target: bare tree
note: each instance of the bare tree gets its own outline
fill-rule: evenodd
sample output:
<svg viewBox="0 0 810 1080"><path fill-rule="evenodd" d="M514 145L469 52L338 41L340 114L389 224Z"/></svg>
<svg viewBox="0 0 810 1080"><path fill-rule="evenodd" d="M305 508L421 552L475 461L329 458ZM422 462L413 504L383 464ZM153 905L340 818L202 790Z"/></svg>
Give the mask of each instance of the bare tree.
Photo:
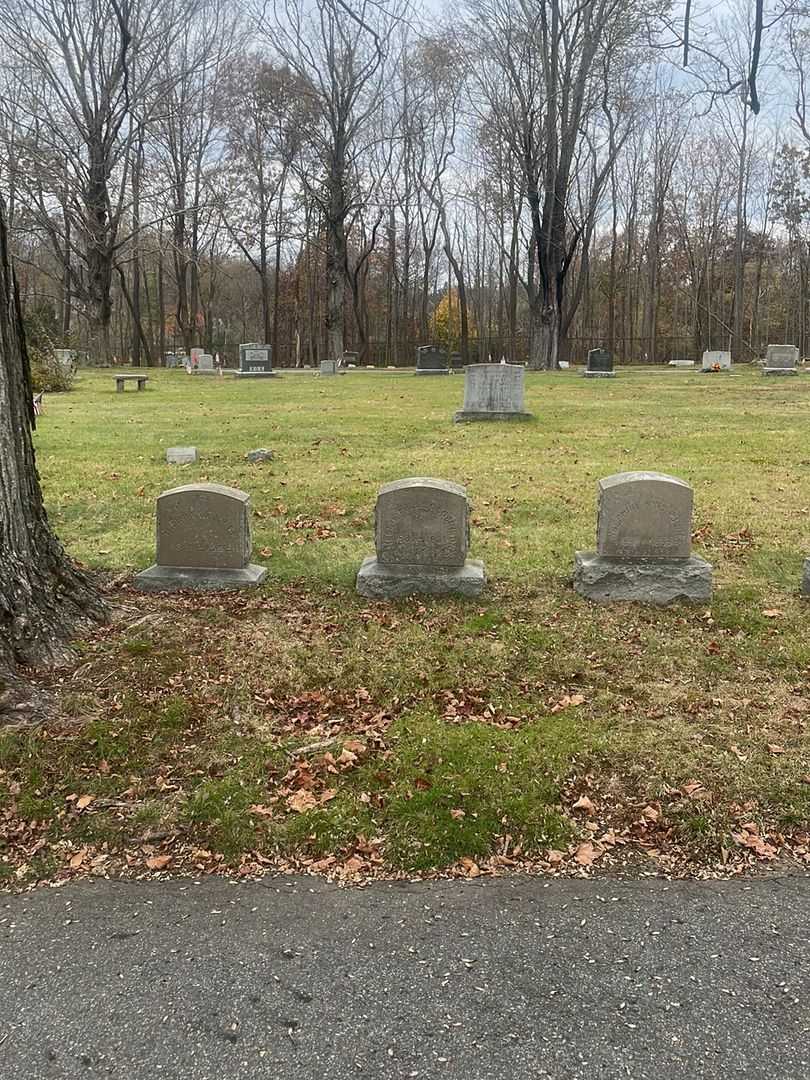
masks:
<svg viewBox="0 0 810 1080"><path fill-rule="evenodd" d="M375 136L373 120L388 91L391 51L404 11L404 0L279 0L261 23L267 42L308 88L309 107L315 120L308 134L313 154L313 167L304 169L299 175L311 199L318 205L325 225L327 288L326 332L329 358L338 362L344 351L344 315L349 256L347 226L360 194L352 183L363 172L361 162Z"/></svg>
<svg viewBox="0 0 810 1080"><path fill-rule="evenodd" d="M25 106L25 145L17 172L17 190L26 192L29 210L36 215L69 278L73 295L84 304L93 329L93 347L103 360L111 357L112 275L129 191L128 178L136 129L132 119L152 94L171 38L176 9L160 0L10 0L0 23L0 39L10 54Z"/></svg>

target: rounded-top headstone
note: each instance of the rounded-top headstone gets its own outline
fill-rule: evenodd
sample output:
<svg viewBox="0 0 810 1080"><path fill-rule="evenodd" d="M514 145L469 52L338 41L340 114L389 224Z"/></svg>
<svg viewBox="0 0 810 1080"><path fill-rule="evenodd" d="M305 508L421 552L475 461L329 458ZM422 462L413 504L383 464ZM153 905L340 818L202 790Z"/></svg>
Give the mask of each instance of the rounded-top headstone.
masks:
<svg viewBox="0 0 810 1080"><path fill-rule="evenodd" d="M169 567L239 569L248 566L251 549L250 518L250 496L241 490L218 484L203 483L183 486L165 491L157 498L157 565Z"/></svg>
<svg viewBox="0 0 810 1080"><path fill-rule="evenodd" d="M684 559L690 557L693 498L692 488L682 480L661 473L640 471L619 473L602 479L598 482L599 497L597 535L598 555L629 559Z"/></svg>
<svg viewBox="0 0 810 1080"><path fill-rule="evenodd" d="M466 488L455 483L435 478L413 477L386 484L379 490L375 513L375 540L377 559L380 564L455 567L464 565L469 545L469 512Z"/></svg>

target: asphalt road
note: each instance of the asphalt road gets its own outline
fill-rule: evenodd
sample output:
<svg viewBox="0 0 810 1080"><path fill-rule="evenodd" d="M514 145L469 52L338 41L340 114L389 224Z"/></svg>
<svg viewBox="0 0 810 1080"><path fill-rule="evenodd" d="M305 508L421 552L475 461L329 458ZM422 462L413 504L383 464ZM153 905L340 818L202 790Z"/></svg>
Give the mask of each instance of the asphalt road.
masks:
<svg viewBox="0 0 810 1080"><path fill-rule="evenodd" d="M530 879L375 886L344 890L310 879L269 879L262 883L225 882L83 883L0 900L0 1079L7 1080L101 1077L177 1080L395 1078L442 1078L446 1080L640 1080L758 1078L805 1080L810 1076L810 878L790 877L744 883L572 882Z"/></svg>

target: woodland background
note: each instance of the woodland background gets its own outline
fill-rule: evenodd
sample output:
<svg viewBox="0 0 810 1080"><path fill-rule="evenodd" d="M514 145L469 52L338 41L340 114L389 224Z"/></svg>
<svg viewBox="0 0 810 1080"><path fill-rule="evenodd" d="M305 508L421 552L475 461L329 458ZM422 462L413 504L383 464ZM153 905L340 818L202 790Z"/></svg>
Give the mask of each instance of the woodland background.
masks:
<svg viewBox="0 0 810 1080"><path fill-rule="evenodd" d="M269 341L279 365L303 365L352 349L361 363L409 365L415 346L438 340L468 360L507 357L542 369L604 344L626 363L698 357L704 348L731 348L735 361L758 357L769 342L789 342L810 354L810 20L806 6L745 0L693 11L686 43L682 10L657 0L465 0L442 11L401 0L293 0L248 7L223 0L9 0L0 29L0 183L31 342L80 348L95 362L161 363L164 354L201 345L234 361L239 341Z"/></svg>

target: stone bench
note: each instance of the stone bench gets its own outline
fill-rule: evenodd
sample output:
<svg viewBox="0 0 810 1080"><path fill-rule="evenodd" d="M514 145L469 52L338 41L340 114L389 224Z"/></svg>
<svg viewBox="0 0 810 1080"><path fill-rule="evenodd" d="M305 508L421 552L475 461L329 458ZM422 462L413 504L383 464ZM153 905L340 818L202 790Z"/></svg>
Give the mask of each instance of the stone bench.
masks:
<svg viewBox="0 0 810 1080"><path fill-rule="evenodd" d="M114 376L116 384L116 392L120 393L124 391L127 382L136 381L138 391L145 390L148 376L132 374L118 375Z"/></svg>

